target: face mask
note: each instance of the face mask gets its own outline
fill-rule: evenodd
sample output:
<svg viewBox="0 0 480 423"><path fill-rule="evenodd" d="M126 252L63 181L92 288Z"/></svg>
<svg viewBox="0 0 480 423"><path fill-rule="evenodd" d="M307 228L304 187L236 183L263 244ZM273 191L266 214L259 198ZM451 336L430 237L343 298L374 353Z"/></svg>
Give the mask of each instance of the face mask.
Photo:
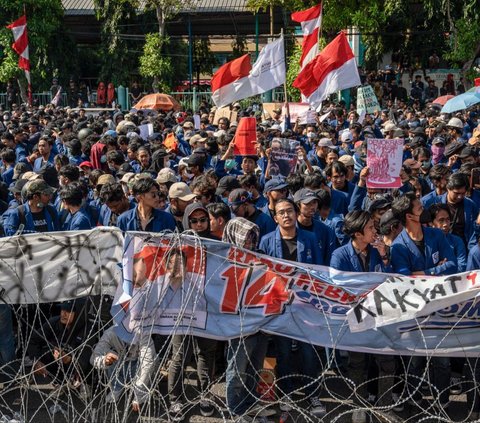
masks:
<svg viewBox="0 0 480 423"><path fill-rule="evenodd" d="M103 154L100 158L100 162L103 164L107 162L107 157L104 155Z"/></svg>
<svg viewBox="0 0 480 423"><path fill-rule="evenodd" d="M445 148L444 146L432 145L431 149L432 153L432 160L434 164L437 164L442 158L444 154Z"/></svg>
<svg viewBox="0 0 480 423"><path fill-rule="evenodd" d="M114 166L110 166L110 164L108 167L110 171L115 171L115 170Z"/></svg>
<svg viewBox="0 0 480 423"><path fill-rule="evenodd" d="M422 168L425 169L429 169L431 166L431 161L429 160L427 161L423 161L421 165Z"/></svg>
<svg viewBox="0 0 480 423"><path fill-rule="evenodd" d="M309 132L306 134L308 138L315 138L316 135L315 132Z"/></svg>
<svg viewBox="0 0 480 423"><path fill-rule="evenodd" d="M222 196L221 198L222 202L223 202L228 205L228 197L224 197Z"/></svg>
<svg viewBox="0 0 480 423"><path fill-rule="evenodd" d="M235 169L237 163L235 159L227 159L225 162L225 169L230 170Z"/></svg>

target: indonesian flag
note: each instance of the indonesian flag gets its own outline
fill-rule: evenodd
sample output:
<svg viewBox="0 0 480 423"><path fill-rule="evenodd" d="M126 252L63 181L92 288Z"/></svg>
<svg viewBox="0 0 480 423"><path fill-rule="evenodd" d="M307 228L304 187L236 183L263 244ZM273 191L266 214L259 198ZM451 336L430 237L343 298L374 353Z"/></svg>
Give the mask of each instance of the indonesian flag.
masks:
<svg viewBox="0 0 480 423"><path fill-rule="evenodd" d="M286 78L284 46L283 35L280 38L266 45L261 51L253 67L250 63L250 58L248 54L225 64L219 68L217 72L213 75L211 82L212 98L217 107L223 107L231 103L239 100L266 92L284 83Z"/></svg>
<svg viewBox="0 0 480 423"><path fill-rule="evenodd" d="M325 48L314 60L307 64L294 81L293 86L299 89L306 98L308 103L313 107L317 109L321 104L329 95L338 91L360 85L361 83L356 63L355 57L350 47L347 39L343 31L329 44Z"/></svg>
<svg viewBox="0 0 480 423"><path fill-rule="evenodd" d="M322 3L306 10L292 13L291 17L293 21L297 22L301 24L303 34L302 51L302 55L300 61L300 65L302 69L318 54L319 50L318 46L319 32L321 26L322 14Z"/></svg>
<svg viewBox="0 0 480 423"><path fill-rule="evenodd" d="M24 15L9 25L8 24L7 28L12 30L14 38L14 43L12 44L12 48L19 56L19 60L18 64L19 68L25 71L26 78L28 82L28 91L29 101L31 105L32 98L31 87L30 70L29 49L28 45L27 24L26 15Z"/></svg>

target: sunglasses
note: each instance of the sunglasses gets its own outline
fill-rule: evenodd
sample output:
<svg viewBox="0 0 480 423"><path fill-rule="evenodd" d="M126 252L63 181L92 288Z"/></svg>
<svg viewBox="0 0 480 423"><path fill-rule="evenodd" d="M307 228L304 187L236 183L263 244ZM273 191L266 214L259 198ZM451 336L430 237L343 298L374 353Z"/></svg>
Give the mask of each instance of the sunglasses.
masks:
<svg viewBox="0 0 480 423"><path fill-rule="evenodd" d="M202 217L204 218L195 218L189 219L189 222L192 224L203 223L201 224L208 222L209 219L206 217Z"/></svg>

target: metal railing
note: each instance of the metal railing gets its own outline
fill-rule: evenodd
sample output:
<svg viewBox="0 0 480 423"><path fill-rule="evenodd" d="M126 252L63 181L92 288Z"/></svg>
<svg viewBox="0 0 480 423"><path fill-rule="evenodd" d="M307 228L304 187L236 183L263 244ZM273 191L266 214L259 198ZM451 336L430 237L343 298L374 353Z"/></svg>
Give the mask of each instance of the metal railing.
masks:
<svg viewBox="0 0 480 423"><path fill-rule="evenodd" d="M186 91L182 92L172 92L171 95L182 104L184 110L191 109L196 112L200 104L204 101L208 104L212 105L213 103L211 99L212 95L211 91L198 91L194 88L191 92ZM44 106L51 103L52 97L50 92L32 93L34 104ZM284 92L282 87L273 90L272 96L272 102L284 102ZM240 102L244 108L254 103L262 103L262 96L256 96L245 99ZM5 111L7 108L7 95L4 93L0 93L0 105ZM93 90L90 94L90 101L95 105L96 97L96 92ZM67 94L62 92L62 105L67 106ZM128 98L128 90L127 92L127 100Z"/></svg>

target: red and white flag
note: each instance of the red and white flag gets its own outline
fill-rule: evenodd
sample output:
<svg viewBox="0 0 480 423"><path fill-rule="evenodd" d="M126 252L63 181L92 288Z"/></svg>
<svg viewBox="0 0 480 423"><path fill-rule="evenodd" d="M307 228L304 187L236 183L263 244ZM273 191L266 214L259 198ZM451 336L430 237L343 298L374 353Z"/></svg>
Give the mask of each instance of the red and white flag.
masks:
<svg viewBox="0 0 480 423"><path fill-rule="evenodd" d="M18 64L19 68L25 71L26 78L28 82L28 94L30 105L32 101L31 81L30 74L29 48L28 46L27 23L26 15L24 15L9 25L8 24L7 28L12 30L14 38L14 43L12 44L12 48L19 56L19 60Z"/></svg>
<svg viewBox="0 0 480 423"><path fill-rule="evenodd" d="M276 40L266 45L261 51L253 66L250 63L250 58L248 54L225 64L214 74L211 81L212 99L217 107L222 107L239 100L266 92L280 85L284 84L286 76L285 64L284 43L283 35Z"/></svg>
<svg viewBox="0 0 480 423"><path fill-rule="evenodd" d="M345 34L342 31L314 60L307 64L294 81L293 86L299 89L311 106L317 109L326 98L331 94L341 90L361 85L360 77L358 71L354 54L351 49Z"/></svg>
<svg viewBox="0 0 480 423"><path fill-rule="evenodd" d="M301 24L303 34L302 51L302 55L300 61L300 65L302 69L312 60L313 60L319 51L318 43L319 35L319 31L321 26L322 14L322 3L306 10L292 13L291 17L293 21L297 22Z"/></svg>

